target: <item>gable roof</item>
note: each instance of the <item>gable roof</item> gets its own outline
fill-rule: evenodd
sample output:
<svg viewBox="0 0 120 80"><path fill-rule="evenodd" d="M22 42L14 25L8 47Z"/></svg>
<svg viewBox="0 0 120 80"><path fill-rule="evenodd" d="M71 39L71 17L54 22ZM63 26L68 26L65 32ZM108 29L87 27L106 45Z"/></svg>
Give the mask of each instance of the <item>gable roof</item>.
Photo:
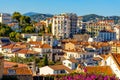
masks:
<svg viewBox="0 0 120 80"><path fill-rule="evenodd" d="M42 45L42 42L40 41L30 41L29 44L36 45Z"/></svg>
<svg viewBox="0 0 120 80"><path fill-rule="evenodd" d="M79 61L73 58L70 59L66 59L73 63L77 63Z"/></svg>
<svg viewBox="0 0 120 80"><path fill-rule="evenodd" d="M17 67L27 67L27 65L26 64L22 64L14 62L6 61L4 59L4 68L9 68L14 66L17 65Z"/></svg>
<svg viewBox="0 0 120 80"><path fill-rule="evenodd" d="M40 46L42 47L40 48L53 48L48 44L44 44Z"/></svg>
<svg viewBox="0 0 120 80"><path fill-rule="evenodd" d="M12 49L13 48L15 44L11 44L13 43L6 45L1 48L7 49L6 48L8 49Z"/></svg>
<svg viewBox="0 0 120 80"><path fill-rule="evenodd" d="M53 69L54 70L65 70L69 72L70 74L72 71L74 70L72 70L67 67L63 65L55 65L51 66L47 66Z"/></svg>
<svg viewBox="0 0 120 80"><path fill-rule="evenodd" d="M111 66L89 66L85 67L85 68L88 73L96 73L96 72L100 73L104 73L108 75L114 74L111 68L109 67Z"/></svg>
<svg viewBox="0 0 120 80"><path fill-rule="evenodd" d="M32 72L26 64L17 63L15 62L11 62L4 60L4 75L8 75L9 74L8 70L14 70L15 72L14 76L15 75L32 75Z"/></svg>
<svg viewBox="0 0 120 80"><path fill-rule="evenodd" d="M110 55L114 61L120 71L120 54L117 53L114 53L110 54Z"/></svg>
<svg viewBox="0 0 120 80"><path fill-rule="evenodd" d="M21 49L15 52L15 53L28 54L38 54L38 52L32 50L26 49Z"/></svg>
<svg viewBox="0 0 120 80"><path fill-rule="evenodd" d="M9 75L9 71L7 70L14 70L15 72L16 73L12 75L32 75L32 72L29 68L25 67L14 67L12 68L4 68L4 73L2 74L6 75Z"/></svg>

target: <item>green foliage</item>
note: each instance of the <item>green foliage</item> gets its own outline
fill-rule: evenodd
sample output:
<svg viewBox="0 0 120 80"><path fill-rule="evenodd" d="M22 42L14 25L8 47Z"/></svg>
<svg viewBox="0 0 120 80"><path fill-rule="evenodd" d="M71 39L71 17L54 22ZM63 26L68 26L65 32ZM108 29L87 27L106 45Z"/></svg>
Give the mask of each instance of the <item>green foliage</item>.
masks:
<svg viewBox="0 0 120 80"><path fill-rule="evenodd" d="M9 36L11 40L16 42L20 41L21 36L20 33L15 32L11 32L9 35Z"/></svg>
<svg viewBox="0 0 120 80"><path fill-rule="evenodd" d="M34 27L32 26L27 26L24 31L26 32L24 33L31 33L35 32Z"/></svg>
<svg viewBox="0 0 120 80"><path fill-rule="evenodd" d="M49 65L54 65L55 63L54 62L50 60L49 63Z"/></svg>
<svg viewBox="0 0 120 80"><path fill-rule="evenodd" d="M41 36L44 34L42 33L37 34L40 36Z"/></svg>
<svg viewBox="0 0 120 80"><path fill-rule="evenodd" d="M14 12L12 16L12 19L14 19L18 21L19 23L20 21L20 17L22 16L21 13L17 12Z"/></svg>
<svg viewBox="0 0 120 80"><path fill-rule="evenodd" d="M52 24L49 24L48 27L48 33L52 33Z"/></svg>
<svg viewBox="0 0 120 80"><path fill-rule="evenodd" d="M7 36L9 36L9 33L12 32L11 28L4 24L0 24L0 36L4 36L2 37Z"/></svg>
<svg viewBox="0 0 120 80"><path fill-rule="evenodd" d="M26 25L30 24L31 20L30 17L26 16L21 16L20 19L20 24L22 25Z"/></svg>
<svg viewBox="0 0 120 80"><path fill-rule="evenodd" d="M115 24L119 23L120 19L120 16L102 16L94 14L90 14L88 15L84 15L83 17L83 21L86 22L92 20L93 21L97 21L97 19L102 20L114 20Z"/></svg>
<svg viewBox="0 0 120 80"><path fill-rule="evenodd" d="M24 63L24 58L20 57L16 57L18 56L14 57L11 57L10 60L11 62Z"/></svg>
<svg viewBox="0 0 120 80"><path fill-rule="evenodd" d="M44 64L45 66L48 65L48 59L47 55L45 55L44 60Z"/></svg>
<svg viewBox="0 0 120 80"><path fill-rule="evenodd" d="M15 56L16 57L11 57L10 60L12 62L22 63L26 63L33 62L34 61L34 57L26 58Z"/></svg>
<svg viewBox="0 0 120 80"><path fill-rule="evenodd" d="M33 20L37 21L37 22L41 20L46 20L48 18L52 18L54 16L50 14L35 14L37 15L32 15L29 17Z"/></svg>

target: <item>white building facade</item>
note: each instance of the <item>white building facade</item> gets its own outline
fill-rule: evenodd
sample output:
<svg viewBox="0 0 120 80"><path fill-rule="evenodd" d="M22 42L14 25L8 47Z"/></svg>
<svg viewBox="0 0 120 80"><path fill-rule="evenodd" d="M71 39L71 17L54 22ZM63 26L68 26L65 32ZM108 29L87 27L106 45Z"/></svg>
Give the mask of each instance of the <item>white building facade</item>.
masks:
<svg viewBox="0 0 120 80"><path fill-rule="evenodd" d="M0 13L0 23L9 24L7 23L11 22L12 18L11 20L11 15L7 13Z"/></svg>
<svg viewBox="0 0 120 80"><path fill-rule="evenodd" d="M75 14L71 14L73 13L69 14L65 13L66 14L62 14L54 16L52 22L52 34L58 38L59 39L69 38L70 37L77 32L77 15Z"/></svg>

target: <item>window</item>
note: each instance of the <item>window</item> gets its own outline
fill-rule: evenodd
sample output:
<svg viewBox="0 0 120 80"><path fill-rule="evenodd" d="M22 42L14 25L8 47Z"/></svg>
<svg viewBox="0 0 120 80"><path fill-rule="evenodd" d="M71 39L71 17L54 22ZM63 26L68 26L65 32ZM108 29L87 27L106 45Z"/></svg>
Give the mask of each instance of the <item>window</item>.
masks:
<svg viewBox="0 0 120 80"><path fill-rule="evenodd" d="M65 73L65 70L61 70L60 73Z"/></svg>
<svg viewBox="0 0 120 80"><path fill-rule="evenodd" d="M71 65L72 64L68 63L68 66L71 67Z"/></svg>
<svg viewBox="0 0 120 80"><path fill-rule="evenodd" d="M8 74L15 74L16 73L15 70L11 69L9 69L8 72Z"/></svg>

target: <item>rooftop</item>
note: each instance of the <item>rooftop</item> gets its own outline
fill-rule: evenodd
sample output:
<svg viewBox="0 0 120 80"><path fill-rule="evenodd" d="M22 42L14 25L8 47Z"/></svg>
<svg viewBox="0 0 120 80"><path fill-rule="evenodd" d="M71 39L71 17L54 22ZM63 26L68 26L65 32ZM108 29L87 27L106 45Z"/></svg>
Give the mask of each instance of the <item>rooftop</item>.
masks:
<svg viewBox="0 0 120 80"><path fill-rule="evenodd" d="M14 66L17 65L17 67L27 67L27 65L26 64L22 64L14 62L4 61L4 68L9 68Z"/></svg>
<svg viewBox="0 0 120 80"><path fill-rule="evenodd" d="M25 67L15 67L13 68L4 68L4 73L2 74L7 75L32 75L32 72L29 68ZM14 70L16 72L14 73L9 73L9 70Z"/></svg>
<svg viewBox="0 0 120 80"><path fill-rule="evenodd" d="M48 66L54 70L65 70L69 72L72 72L72 70L63 65L54 65L52 66Z"/></svg>

